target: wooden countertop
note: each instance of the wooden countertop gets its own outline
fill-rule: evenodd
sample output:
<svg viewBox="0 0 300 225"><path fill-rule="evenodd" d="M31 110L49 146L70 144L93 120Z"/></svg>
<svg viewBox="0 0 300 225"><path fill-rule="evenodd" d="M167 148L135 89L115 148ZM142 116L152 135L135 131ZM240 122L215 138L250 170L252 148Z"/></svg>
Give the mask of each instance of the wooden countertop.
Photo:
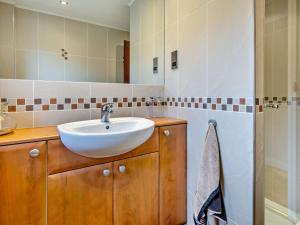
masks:
<svg viewBox="0 0 300 225"><path fill-rule="evenodd" d="M44 141L48 140L59 139L59 135L56 126L52 126L50 127L33 128L17 129L11 133L6 135L0 136L0 146L15 144L26 143L31 142ZM155 118L148 118L155 122L155 126L157 127L173 125L181 124L185 124L188 122L187 121L179 119L166 117L159 117Z"/></svg>

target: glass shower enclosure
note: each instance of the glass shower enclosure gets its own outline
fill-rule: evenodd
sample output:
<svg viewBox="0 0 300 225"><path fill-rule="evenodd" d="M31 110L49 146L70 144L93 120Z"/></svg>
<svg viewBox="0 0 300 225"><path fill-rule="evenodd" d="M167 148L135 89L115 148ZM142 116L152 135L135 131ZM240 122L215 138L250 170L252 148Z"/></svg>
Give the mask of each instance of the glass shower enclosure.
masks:
<svg viewBox="0 0 300 225"><path fill-rule="evenodd" d="M264 114L265 142L265 225L300 225L300 0L266 0L265 7L264 65L265 69L264 74L264 93L265 97L264 101L265 107Z"/></svg>

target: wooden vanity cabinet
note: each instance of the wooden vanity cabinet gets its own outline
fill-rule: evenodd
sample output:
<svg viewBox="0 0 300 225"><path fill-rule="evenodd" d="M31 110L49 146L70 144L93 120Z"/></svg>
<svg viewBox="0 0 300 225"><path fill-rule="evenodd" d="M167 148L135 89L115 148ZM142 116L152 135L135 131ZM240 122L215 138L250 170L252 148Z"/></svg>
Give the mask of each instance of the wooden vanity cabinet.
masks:
<svg viewBox="0 0 300 225"><path fill-rule="evenodd" d="M48 225L80 225L91 224L112 225L112 200L113 182L112 167L112 163L105 164L69 171L48 176Z"/></svg>
<svg viewBox="0 0 300 225"><path fill-rule="evenodd" d="M46 225L46 157L47 147L46 142L32 142L34 143L21 144L4 146L0 146L0 225Z"/></svg>
<svg viewBox="0 0 300 225"><path fill-rule="evenodd" d="M187 180L187 168L186 139L186 124L182 125L178 125L162 127L160 129L160 214L160 225L181 225L186 223L187 219L187 188L186 184Z"/></svg>
<svg viewBox="0 0 300 225"><path fill-rule="evenodd" d="M141 225L158 225L159 191L159 152L122 160L114 163L114 225L132 225L136 224Z"/></svg>
<svg viewBox="0 0 300 225"><path fill-rule="evenodd" d="M100 159L94 159L83 157L71 152L65 148L59 139L23 144L8 145L0 147L0 225L45 225L47 220L47 225L184 225L187 221L186 195L187 197L186 182L187 165L186 160L186 123L179 124L170 124L156 127L152 136L145 144L130 152L119 156ZM31 156L32 149L38 149L40 154ZM49 181L46 186L47 176Z"/></svg>
<svg viewBox="0 0 300 225"><path fill-rule="evenodd" d="M100 165L69 171L48 176L48 225L83 225L87 224L96 225L129 225L133 224L146 225L158 225L158 178L159 166L158 153L155 153L142 156L135 157Z"/></svg>

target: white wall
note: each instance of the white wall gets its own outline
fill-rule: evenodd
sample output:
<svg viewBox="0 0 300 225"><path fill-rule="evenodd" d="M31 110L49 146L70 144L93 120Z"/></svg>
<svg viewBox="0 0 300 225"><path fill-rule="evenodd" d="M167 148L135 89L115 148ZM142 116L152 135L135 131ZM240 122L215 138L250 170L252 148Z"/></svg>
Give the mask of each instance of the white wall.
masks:
<svg viewBox="0 0 300 225"><path fill-rule="evenodd" d="M130 9L130 38L131 52L130 71L130 82L136 84L143 84L143 83L160 85L164 84L164 0L135 0ZM158 73L153 73L153 57L158 57Z"/></svg>
<svg viewBox="0 0 300 225"><path fill-rule="evenodd" d="M96 103L103 103L103 97L108 102L113 102L113 98L119 98L114 104L112 117L132 116L149 117L162 116L163 110L161 106L153 106L147 107L141 98L158 97L163 96L163 86L122 84L82 82L43 81L0 79L0 99L6 99L10 108L14 108L16 112L8 113L17 120L18 128L39 127L56 125L68 122L101 118L101 111ZM77 105L76 109L71 108L71 103ZM62 105L65 107L62 110L58 109L58 105ZM52 104L50 98L55 98L56 102ZM24 100L25 104L19 104L18 100ZM66 104L66 98L70 98L71 102ZM79 98L84 99L84 102L80 103ZM45 110L43 106L47 105L49 108ZM36 103L35 100L40 100L42 103ZM137 102L141 102L141 106L137 106ZM33 109L26 109L32 105ZM91 101L93 97L97 102ZM88 103L88 108L83 107ZM137 98L136 102L132 98ZM118 103L123 104L120 107Z"/></svg>
<svg viewBox="0 0 300 225"><path fill-rule="evenodd" d="M253 100L254 90L254 0L249 0L166 0L166 21L165 96L184 97L230 97L234 98L245 97ZM199 171L199 161L204 141L208 119L215 119L218 123L218 131L220 142L225 184L225 204L230 224L249 225L253 223L253 139L253 123L254 117L253 113L249 113L218 111L189 108L167 107L164 115L188 119L188 224L192 225L192 203ZM179 69L172 71L170 67L170 52L178 48L179 60Z"/></svg>

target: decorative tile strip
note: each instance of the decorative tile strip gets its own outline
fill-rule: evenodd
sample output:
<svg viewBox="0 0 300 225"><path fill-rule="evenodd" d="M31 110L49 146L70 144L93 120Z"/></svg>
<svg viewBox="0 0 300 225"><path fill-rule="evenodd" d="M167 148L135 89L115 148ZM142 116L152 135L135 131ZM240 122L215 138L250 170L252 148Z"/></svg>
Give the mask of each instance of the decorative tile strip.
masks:
<svg viewBox="0 0 300 225"><path fill-rule="evenodd" d="M261 98L257 98L256 101L256 112L263 112L267 104L272 105L270 104L275 104L279 105L279 109L281 105L282 106L293 106L300 107L300 97L283 97L275 96L271 97L267 96L268 97Z"/></svg>
<svg viewBox="0 0 300 225"><path fill-rule="evenodd" d="M127 97L98 97L86 98L82 97L76 98L68 97L62 98L53 97L49 98L37 98L31 99L21 98L17 99L13 98L1 98L1 103L7 103L6 111L11 112L22 112L68 110L100 109L102 105L109 102L113 103L113 108L126 108L145 107L150 106L146 103L149 97L135 97L131 98ZM165 97L161 102L152 104L151 106L163 106L185 108L193 108L197 109L223 111L253 113L255 109L258 112L263 112L265 103L274 103L282 105L283 104L300 106L300 97L272 97L256 98L255 100L248 98L200 97Z"/></svg>
<svg viewBox="0 0 300 225"><path fill-rule="evenodd" d="M256 113L262 113L264 109L264 106L265 102L264 98L256 98L255 103L256 109Z"/></svg>
<svg viewBox="0 0 300 225"><path fill-rule="evenodd" d="M104 103L113 103L113 108L130 108L139 107L158 106L162 106L165 104L163 101L158 103L148 105L146 102L149 97L141 97L139 98L135 97L131 98L125 97L102 97L82 98L84 97L76 98L69 98L71 97L61 98L52 97L50 98L40 98L30 99L22 98L18 99L12 98L1 98L1 102L6 103L6 111L11 112L19 112L42 111L70 110L91 109L100 109Z"/></svg>
<svg viewBox="0 0 300 225"><path fill-rule="evenodd" d="M254 107L254 103L253 99L243 98L237 98L205 97L165 97L165 101L167 106L172 107L188 108L192 108L208 110L225 111L234 112L238 112L253 113Z"/></svg>

